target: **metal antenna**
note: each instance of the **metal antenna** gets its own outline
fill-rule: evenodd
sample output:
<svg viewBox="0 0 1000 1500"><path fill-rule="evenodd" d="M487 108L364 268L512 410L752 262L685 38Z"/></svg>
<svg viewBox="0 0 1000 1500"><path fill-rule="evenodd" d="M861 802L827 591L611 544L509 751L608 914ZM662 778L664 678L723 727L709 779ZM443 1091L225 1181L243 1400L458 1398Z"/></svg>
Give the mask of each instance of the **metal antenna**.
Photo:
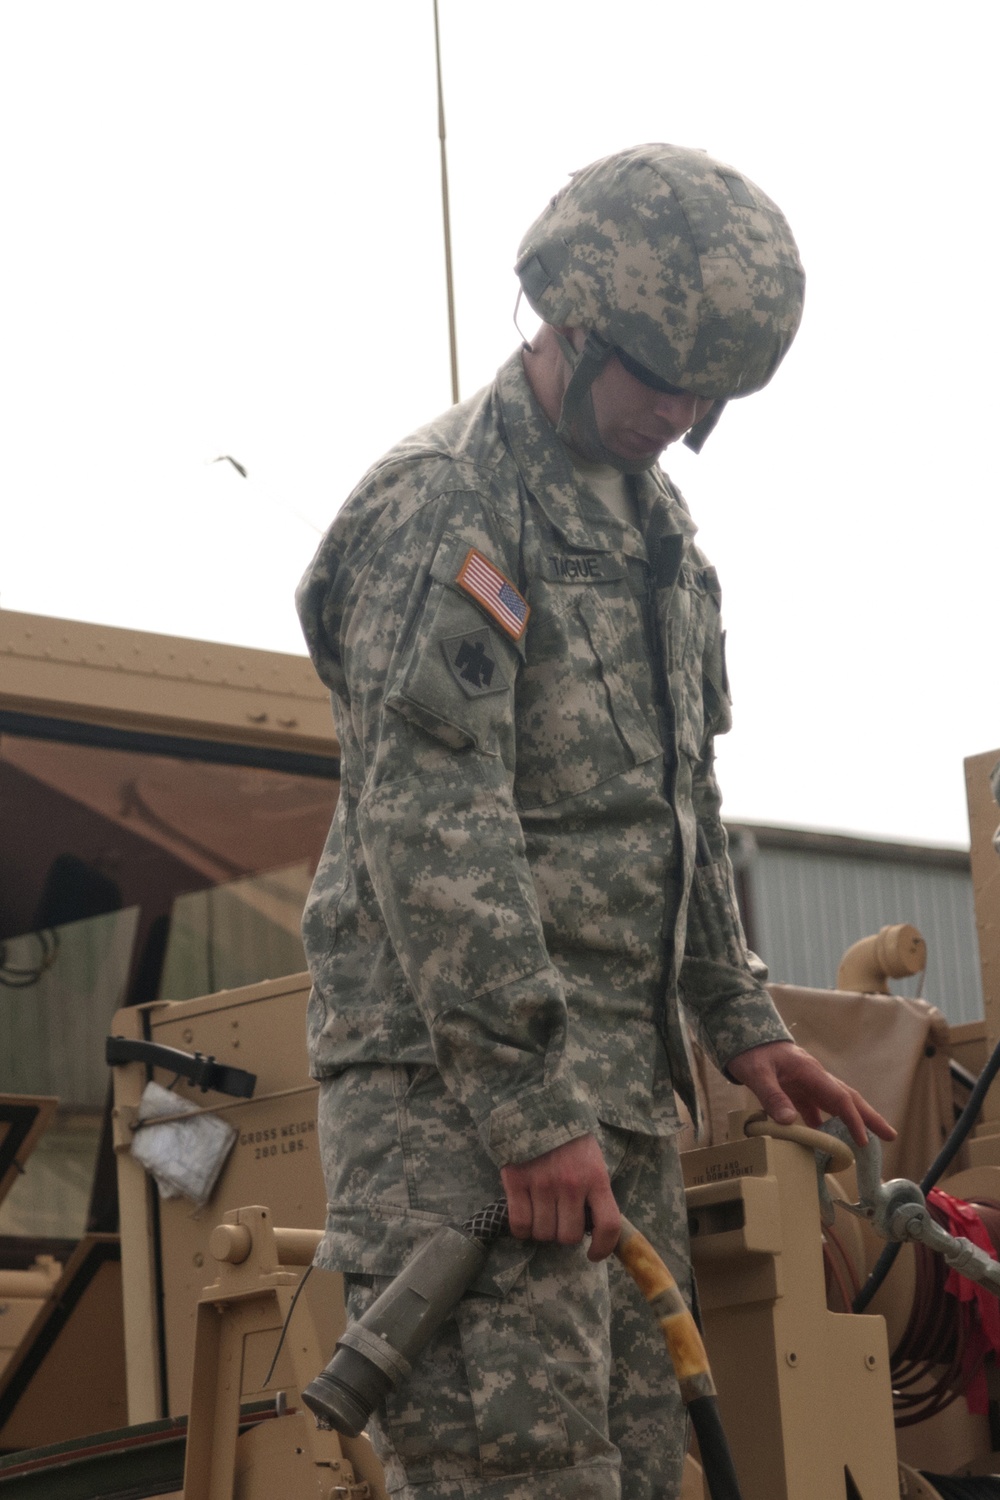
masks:
<svg viewBox="0 0 1000 1500"><path fill-rule="evenodd" d="M459 387L450 223L445 120L441 64L438 10L438 0L433 0L438 106L438 131L440 147L441 183L449 335L452 399L455 404L460 400Z"/></svg>

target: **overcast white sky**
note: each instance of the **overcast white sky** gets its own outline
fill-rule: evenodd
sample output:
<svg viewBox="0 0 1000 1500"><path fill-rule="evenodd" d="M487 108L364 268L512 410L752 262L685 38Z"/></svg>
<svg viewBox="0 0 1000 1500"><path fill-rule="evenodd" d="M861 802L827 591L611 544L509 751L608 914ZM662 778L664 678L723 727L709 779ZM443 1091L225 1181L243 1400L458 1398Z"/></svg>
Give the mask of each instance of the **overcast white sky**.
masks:
<svg viewBox="0 0 1000 1500"><path fill-rule="evenodd" d="M993 0L939 6L923 0L717 0L711 7L642 0L440 0L463 396L474 392L515 344L513 258L521 234L568 171L612 150L654 138L703 147L754 177L787 211L810 277L800 340L767 392L732 406L701 457L671 452L667 465L686 493L724 586L737 726L719 753L728 816L955 843L967 841L961 757L999 744L996 434L998 328L996 86L1000 9ZM324 527L361 473L390 443L449 402L431 1L251 0L5 0L0 9L0 118L5 229L0 244L0 607L284 650L302 649L290 598ZM205 462L230 452L250 474Z"/></svg>

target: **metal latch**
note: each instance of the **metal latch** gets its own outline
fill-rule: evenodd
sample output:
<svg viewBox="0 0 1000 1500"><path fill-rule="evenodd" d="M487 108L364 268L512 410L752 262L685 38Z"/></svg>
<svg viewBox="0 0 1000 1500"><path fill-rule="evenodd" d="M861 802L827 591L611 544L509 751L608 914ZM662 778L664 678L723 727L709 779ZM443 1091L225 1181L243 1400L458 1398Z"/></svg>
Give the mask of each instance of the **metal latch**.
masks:
<svg viewBox="0 0 1000 1500"><path fill-rule="evenodd" d="M881 1142L870 1133L866 1145L861 1147L854 1142L842 1121L833 1118L822 1125L821 1131L849 1144L855 1155L859 1197L856 1204L832 1199L825 1182L825 1164L818 1160L821 1209L824 1223L832 1224L835 1206L868 1221L876 1232L887 1240L897 1242L918 1241L943 1257L950 1266L968 1279L982 1285L1000 1299L1000 1264L967 1238L953 1236L936 1223L928 1210L924 1194L918 1184L906 1179L881 1180L882 1161Z"/></svg>

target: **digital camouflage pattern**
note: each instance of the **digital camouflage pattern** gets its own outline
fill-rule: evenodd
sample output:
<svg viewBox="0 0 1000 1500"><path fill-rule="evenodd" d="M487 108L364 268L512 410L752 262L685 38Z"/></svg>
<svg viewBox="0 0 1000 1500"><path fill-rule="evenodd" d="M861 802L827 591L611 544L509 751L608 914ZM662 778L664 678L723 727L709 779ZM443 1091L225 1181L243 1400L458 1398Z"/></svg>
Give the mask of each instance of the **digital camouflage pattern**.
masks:
<svg viewBox="0 0 1000 1500"><path fill-rule="evenodd" d="M617 1259L591 1265L583 1247L517 1246L521 1264L501 1300L477 1285L420 1357L409 1380L380 1407L368 1429L385 1469L389 1493L412 1500L653 1500L678 1490L686 1446L686 1421L662 1335L639 1291ZM691 1296L686 1249L686 1211L674 1140L601 1128L600 1138L618 1202L629 1218L642 1223L666 1256L682 1290ZM348 1315L359 1319L388 1283L387 1277L346 1278ZM451 1142L455 1155L485 1155L474 1134ZM512 1244L500 1240L490 1258Z"/></svg>
<svg viewBox="0 0 1000 1500"><path fill-rule="evenodd" d="M746 176L702 152L669 145L650 144L600 160L574 174L529 229L519 249L516 267L527 300L546 324L588 329L666 381L692 394L722 400L756 391L769 381L793 339L801 319L805 277L790 228L779 208Z"/></svg>
<svg viewBox="0 0 1000 1500"><path fill-rule="evenodd" d="M342 754L341 800L305 911L304 938L314 982L309 1011L310 1064L321 1083L321 1146L330 1207L318 1261L347 1273L349 1315L357 1317L422 1239L500 1196L500 1170L592 1131L601 1142L619 1201L689 1287L684 1201L676 1150L675 1089L696 1113L686 1024L720 1067L749 1047L789 1036L753 970L737 912L713 766L713 737L730 726L718 585L681 498L654 464L634 479L637 527L615 516L586 485L532 393L516 353L488 389L396 447L369 473L331 527L300 587L299 606L310 653L331 694ZM686 1426L670 1364L645 1302L616 1261L591 1266L583 1249L507 1241L495 1245L482 1275L372 1423L392 1493L424 1500L655 1500L679 1489ZM669 384L719 400L688 440L699 447L725 398L765 384L791 340L801 311L802 274L786 221L756 187L701 154L647 146L579 173L529 233L517 267L529 299L547 322L586 330L582 352L559 334L571 371L558 428L581 454L606 461L589 389L615 345Z"/></svg>
<svg viewBox="0 0 1000 1500"><path fill-rule="evenodd" d="M677 1127L673 1088L696 1109L680 999L706 1050L720 1066L747 1047L789 1035L751 970L734 897L713 763L713 736L730 725L716 577L693 542L694 527L680 498L657 468L635 481L641 531L616 520L578 481L514 354L490 388L398 446L372 470L335 520L300 588L299 606L313 660L330 689L342 753L342 787L336 818L306 907L304 937L314 983L308 1019L312 1069L340 1097L324 1141L331 1205L324 1259L350 1272L386 1272L442 1219L459 1219L481 1206L480 1183L453 1162L454 1192L426 1202L399 1161L382 1161L405 1116L398 1099L365 1085L387 1066L439 1070L455 1108L471 1119L494 1166L526 1161L603 1123L652 1135L670 1135ZM456 581L472 548L484 555L531 607L527 630L518 641Z"/></svg>

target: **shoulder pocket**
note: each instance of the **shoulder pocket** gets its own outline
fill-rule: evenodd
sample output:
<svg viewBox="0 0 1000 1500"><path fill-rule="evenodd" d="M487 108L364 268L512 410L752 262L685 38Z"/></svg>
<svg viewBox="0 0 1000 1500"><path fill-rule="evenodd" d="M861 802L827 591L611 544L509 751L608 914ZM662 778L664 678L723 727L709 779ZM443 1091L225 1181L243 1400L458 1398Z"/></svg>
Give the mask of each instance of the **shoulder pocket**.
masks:
<svg viewBox="0 0 1000 1500"><path fill-rule="evenodd" d="M427 596L386 695L386 705L452 749L476 748L508 757L513 741L512 700L518 664L518 652L468 599L437 578L437 568Z"/></svg>

